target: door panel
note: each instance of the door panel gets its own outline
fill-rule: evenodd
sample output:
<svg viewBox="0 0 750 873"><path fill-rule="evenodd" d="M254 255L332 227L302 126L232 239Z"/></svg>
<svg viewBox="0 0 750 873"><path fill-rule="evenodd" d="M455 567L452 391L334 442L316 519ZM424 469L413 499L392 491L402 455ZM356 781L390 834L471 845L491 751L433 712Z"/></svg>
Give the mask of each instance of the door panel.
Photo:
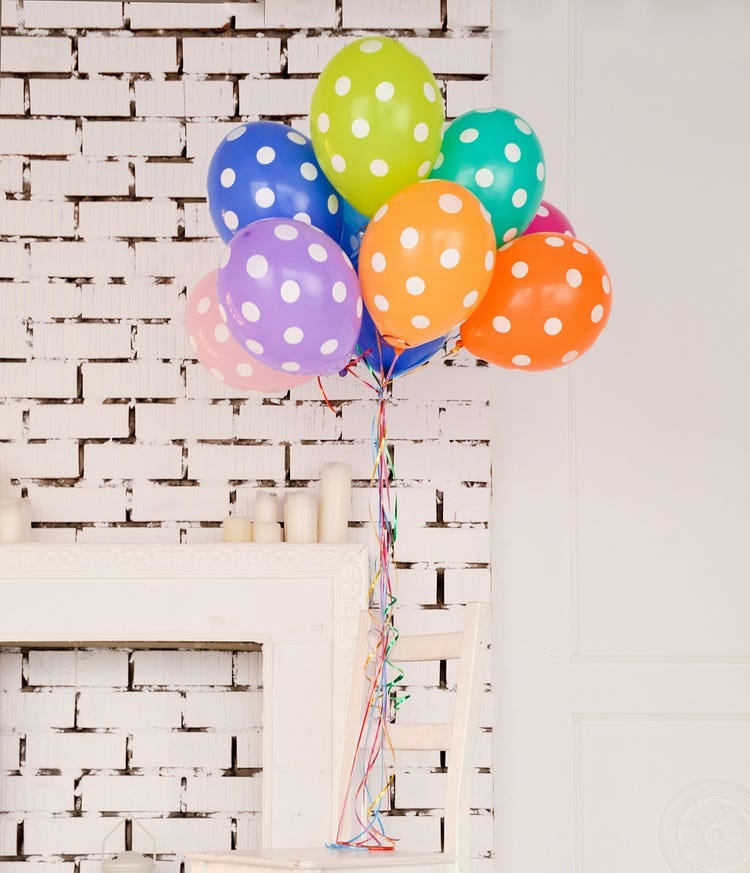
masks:
<svg viewBox="0 0 750 873"><path fill-rule="evenodd" d="M750 341L750 285L746 263L750 230L750 172L746 158L750 132L750 4L667 0L506 0L503 10L496 103L522 113L539 134L548 162L546 198L565 210L582 238L602 256L612 275L614 292L611 321L594 350L568 369L537 375L497 370L493 412L493 592L496 650L496 851L500 873L547 873L552 869L589 873L750 873L750 569Z"/></svg>

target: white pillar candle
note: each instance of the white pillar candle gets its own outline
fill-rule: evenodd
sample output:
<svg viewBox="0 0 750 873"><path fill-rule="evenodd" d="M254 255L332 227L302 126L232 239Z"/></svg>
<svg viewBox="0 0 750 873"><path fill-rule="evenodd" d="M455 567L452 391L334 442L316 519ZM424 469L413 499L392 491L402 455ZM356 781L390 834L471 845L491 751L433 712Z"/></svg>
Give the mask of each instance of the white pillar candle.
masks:
<svg viewBox="0 0 750 873"><path fill-rule="evenodd" d="M8 544L31 541L31 518L30 503L27 498L11 497L1 497L0 502L0 543Z"/></svg>
<svg viewBox="0 0 750 873"><path fill-rule="evenodd" d="M273 523L277 522L277 496L273 493L264 491L260 491L256 494L253 518L255 522L268 523Z"/></svg>
<svg viewBox="0 0 750 873"><path fill-rule="evenodd" d="M314 495L305 491L289 492L285 495L284 514L285 541L289 543L313 543L317 541L317 504Z"/></svg>
<svg viewBox="0 0 750 873"><path fill-rule="evenodd" d="M320 489L320 499L318 529L318 541L322 543L346 543L348 536L348 523L350 515L351 501L351 464L336 462L323 465Z"/></svg>
<svg viewBox="0 0 750 873"><path fill-rule="evenodd" d="M222 529L223 541L236 543L241 542L252 542L252 525L249 518L241 516L227 516L222 523Z"/></svg>
<svg viewBox="0 0 750 873"><path fill-rule="evenodd" d="M282 532L281 525L276 522L255 521L253 524L253 543L276 543L282 541Z"/></svg>

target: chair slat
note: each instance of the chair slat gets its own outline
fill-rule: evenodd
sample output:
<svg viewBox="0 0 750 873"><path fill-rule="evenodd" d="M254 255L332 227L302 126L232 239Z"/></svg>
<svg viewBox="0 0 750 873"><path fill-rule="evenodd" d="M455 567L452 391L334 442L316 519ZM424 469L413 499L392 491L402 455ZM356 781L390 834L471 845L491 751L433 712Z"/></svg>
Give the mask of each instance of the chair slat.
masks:
<svg viewBox="0 0 750 873"><path fill-rule="evenodd" d="M389 726L388 733L392 746L396 750L430 750L437 751L450 749L452 729L452 724L394 724Z"/></svg>
<svg viewBox="0 0 750 873"><path fill-rule="evenodd" d="M464 635L461 631L453 633L441 633L407 636L400 637L391 652L389 658L392 663L415 661L443 660L456 659L461 657Z"/></svg>

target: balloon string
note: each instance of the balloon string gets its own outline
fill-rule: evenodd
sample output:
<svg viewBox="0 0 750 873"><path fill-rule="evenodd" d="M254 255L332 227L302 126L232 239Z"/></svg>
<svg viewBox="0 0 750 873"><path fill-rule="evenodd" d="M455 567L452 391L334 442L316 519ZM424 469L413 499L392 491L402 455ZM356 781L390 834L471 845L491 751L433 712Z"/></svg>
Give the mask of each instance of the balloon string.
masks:
<svg viewBox="0 0 750 873"><path fill-rule="evenodd" d="M387 372L376 372L366 361L377 396L378 402L372 425L373 469L370 483L377 487L377 517L369 517L378 539L377 565L368 590L369 613L372 626L368 635L369 650L363 669L367 685L367 697L359 727L355 753L351 764L346 793L342 803L335 842L327 844L332 847L376 851L393 850L396 840L386 834L382 812L394 782L394 766L395 754L388 729L396 711L409 695L398 695L397 687L403 678L403 671L394 667L390 659L391 652L399 637L393 621L393 612L396 602L392 569L392 557L397 535L397 501L392 499L390 487L395 474L392 453L387 442L387 409L396 357ZM344 821L351 801L357 831L352 837L344 838Z"/></svg>

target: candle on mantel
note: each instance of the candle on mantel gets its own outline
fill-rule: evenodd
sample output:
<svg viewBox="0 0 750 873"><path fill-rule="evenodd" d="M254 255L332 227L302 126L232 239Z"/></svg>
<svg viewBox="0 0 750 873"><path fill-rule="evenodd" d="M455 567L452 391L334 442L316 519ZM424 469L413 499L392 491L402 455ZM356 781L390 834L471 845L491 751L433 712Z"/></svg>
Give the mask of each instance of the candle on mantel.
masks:
<svg viewBox="0 0 750 873"><path fill-rule="evenodd" d="M273 521L255 521L253 524L253 543L277 543L282 541L282 529L280 523Z"/></svg>
<svg viewBox="0 0 750 873"><path fill-rule="evenodd" d="M273 523L277 522L277 497L275 493L264 491L258 491L255 498L254 512L253 517L254 522L269 523Z"/></svg>
<svg viewBox="0 0 750 873"><path fill-rule="evenodd" d="M235 515L226 517L223 521L222 526L222 530L223 542L230 543L251 542L253 538L252 533L252 524L249 518Z"/></svg>
<svg viewBox="0 0 750 873"><path fill-rule="evenodd" d="M347 542L348 530L351 502L351 464L335 462L323 464L320 488L320 499L318 521L318 542L331 544Z"/></svg>
<svg viewBox="0 0 750 873"><path fill-rule="evenodd" d="M286 492L284 507L284 519L285 541L289 543L315 543L317 539L317 503L314 495L306 491Z"/></svg>
<svg viewBox="0 0 750 873"><path fill-rule="evenodd" d="M27 542L31 540L31 515L30 500L17 496L6 479L5 481L0 481L0 543L7 544L22 542Z"/></svg>

